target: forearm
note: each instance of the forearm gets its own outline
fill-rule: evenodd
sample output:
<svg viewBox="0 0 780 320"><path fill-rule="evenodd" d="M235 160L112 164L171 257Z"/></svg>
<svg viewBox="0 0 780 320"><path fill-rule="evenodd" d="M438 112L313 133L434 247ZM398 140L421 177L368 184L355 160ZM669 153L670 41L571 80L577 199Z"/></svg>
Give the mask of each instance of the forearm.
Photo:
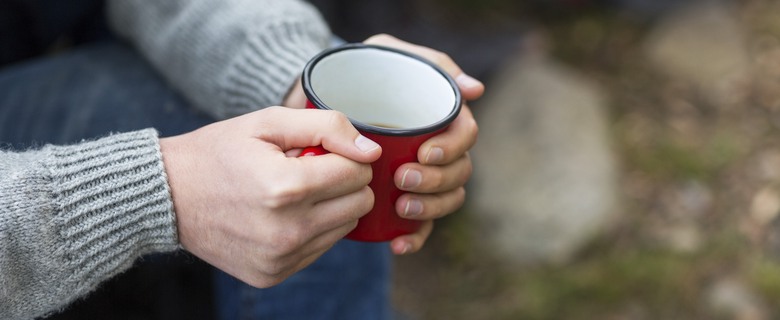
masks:
<svg viewBox="0 0 780 320"><path fill-rule="evenodd" d="M71 146L46 146L39 150L19 153L0 152L0 267L0 319L31 318L56 310L92 290L100 283L130 267L136 258L146 253L176 250L178 246L172 203L164 171L156 133L152 130L143 130L104 138Z"/></svg>
<svg viewBox="0 0 780 320"><path fill-rule="evenodd" d="M117 33L131 42L161 73L173 85L194 105L219 119L230 117L268 106L280 104L309 59L328 45L331 37L327 26L315 8L299 0L204 0L200 1L172 0L167 1L111 0L108 12L111 25Z"/></svg>

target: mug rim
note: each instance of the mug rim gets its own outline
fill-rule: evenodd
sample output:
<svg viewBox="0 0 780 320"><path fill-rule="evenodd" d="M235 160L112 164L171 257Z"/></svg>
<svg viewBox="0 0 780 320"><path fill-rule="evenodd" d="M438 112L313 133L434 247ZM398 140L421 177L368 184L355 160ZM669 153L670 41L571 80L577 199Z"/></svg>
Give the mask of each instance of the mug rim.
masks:
<svg viewBox="0 0 780 320"><path fill-rule="evenodd" d="M449 83L454 95L454 105L447 116L434 123L425 126L409 128L389 128L376 126L364 123L348 116L352 124L359 130L380 135L393 136L413 136L437 131L446 127L457 117L461 109L462 101L461 93L454 79L445 71L440 67L429 60L418 55L412 53L389 47L359 43L351 43L324 50L312 58L306 65L303 72L301 80L303 89L308 101L316 107L320 109L333 110L318 97L311 86L311 74L318 63L326 57L342 51L358 49L374 49L392 52L412 58L421 62L432 68L444 78Z"/></svg>

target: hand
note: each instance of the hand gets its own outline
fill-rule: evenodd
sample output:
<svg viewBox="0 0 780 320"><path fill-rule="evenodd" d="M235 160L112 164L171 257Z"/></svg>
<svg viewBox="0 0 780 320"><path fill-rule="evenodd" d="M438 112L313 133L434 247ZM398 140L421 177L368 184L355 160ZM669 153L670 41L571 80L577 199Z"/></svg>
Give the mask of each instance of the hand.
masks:
<svg viewBox="0 0 780 320"><path fill-rule="evenodd" d="M464 104L459 115L446 131L428 140L418 150L418 163L408 163L399 167L395 174L395 182L398 188L410 192L401 196L396 203L396 212L405 218L425 221L420 230L413 234L400 236L392 240L390 245L394 254L405 254L418 251L432 232L433 220L447 215L460 208L465 200L465 191L464 186L472 173L472 164L467 151L471 148L476 141L478 130L477 124L469 108ZM435 50L405 42L391 36L382 34L367 39L364 43L391 47L413 53L423 57L440 66L456 80L464 100L476 100L484 93L484 84L465 74L451 58L445 54Z"/></svg>
<svg viewBox="0 0 780 320"><path fill-rule="evenodd" d="M423 57L437 64L450 74L456 81L465 100L475 100L482 96L484 92L484 85L479 81L464 73L460 68L450 57L443 53L429 48L408 43L386 34L379 34L371 37L364 42L368 44L387 46L413 53ZM306 107L306 99L300 78L297 79L290 88L282 104L288 108L302 109Z"/></svg>
<svg viewBox="0 0 780 320"><path fill-rule="evenodd" d="M187 250L209 263L253 286L264 287L275 285L312 262L355 227L358 219L372 208L374 196L367 185L371 179L370 163L380 156L382 148L358 133L345 116L337 112L317 110L296 110L272 107L203 127L191 133L159 140L175 208L180 244ZM315 157L287 157L285 151L312 145L323 145L331 154Z"/></svg>
<svg viewBox="0 0 780 320"><path fill-rule="evenodd" d="M290 108L299 109L304 109L306 106L306 101L307 97L305 95L302 84L300 78L298 78L293 84L283 102L283 106Z"/></svg>

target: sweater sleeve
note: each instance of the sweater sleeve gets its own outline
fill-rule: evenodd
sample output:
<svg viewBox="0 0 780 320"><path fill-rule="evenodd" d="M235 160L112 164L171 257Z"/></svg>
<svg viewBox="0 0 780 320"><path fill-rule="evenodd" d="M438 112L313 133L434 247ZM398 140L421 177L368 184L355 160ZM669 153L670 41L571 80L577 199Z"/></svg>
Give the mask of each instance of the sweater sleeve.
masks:
<svg viewBox="0 0 780 320"><path fill-rule="evenodd" d="M323 19L313 6L300 0L174 0L156 1L134 0L111 0L108 4L109 23L117 34L129 41L190 103L218 119L222 119L242 114L272 105L279 105L300 74L306 62L330 43L331 34Z"/></svg>
<svg viewBox="0 0 780 320"><path fill-rule="evenodd" d="M172 202L162 160L156 130L147 130L118 134L69 146L46 146L38 150L15 153L0 150L0 319L34 318L55 311L94 289L101 282L129 268L137 257L147 253L177 250L178 244Z"/></svg>

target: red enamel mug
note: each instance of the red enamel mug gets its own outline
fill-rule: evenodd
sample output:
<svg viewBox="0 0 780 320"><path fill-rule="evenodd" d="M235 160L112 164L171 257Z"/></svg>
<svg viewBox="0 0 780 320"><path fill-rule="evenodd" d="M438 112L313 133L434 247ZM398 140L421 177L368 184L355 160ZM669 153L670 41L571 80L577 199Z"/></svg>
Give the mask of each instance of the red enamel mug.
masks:
<svg viewBox="0 0 780 320"><path fill-rule="evenodd" d="M373 178L369 185L375 196L374 208L360 219L357 227L345 237L352 240L376 242L387 241L401 235L413 233L420 228L421 222L402 218L396 213L395 202L404 192L395 187L394 173L402 164L417 161L418 150L423 142L446 129L459 113L461 108L461 94L454 80L443 70L431 62L419 56L391 48L364 44L348 44L319 53L304 67L302 82L307 101L307 108L333 110L344 113L361 134L378 143L383 150L380 158L372 164ZM328 152L321 147L306 148L301 155L323 154Z"/></svg>

